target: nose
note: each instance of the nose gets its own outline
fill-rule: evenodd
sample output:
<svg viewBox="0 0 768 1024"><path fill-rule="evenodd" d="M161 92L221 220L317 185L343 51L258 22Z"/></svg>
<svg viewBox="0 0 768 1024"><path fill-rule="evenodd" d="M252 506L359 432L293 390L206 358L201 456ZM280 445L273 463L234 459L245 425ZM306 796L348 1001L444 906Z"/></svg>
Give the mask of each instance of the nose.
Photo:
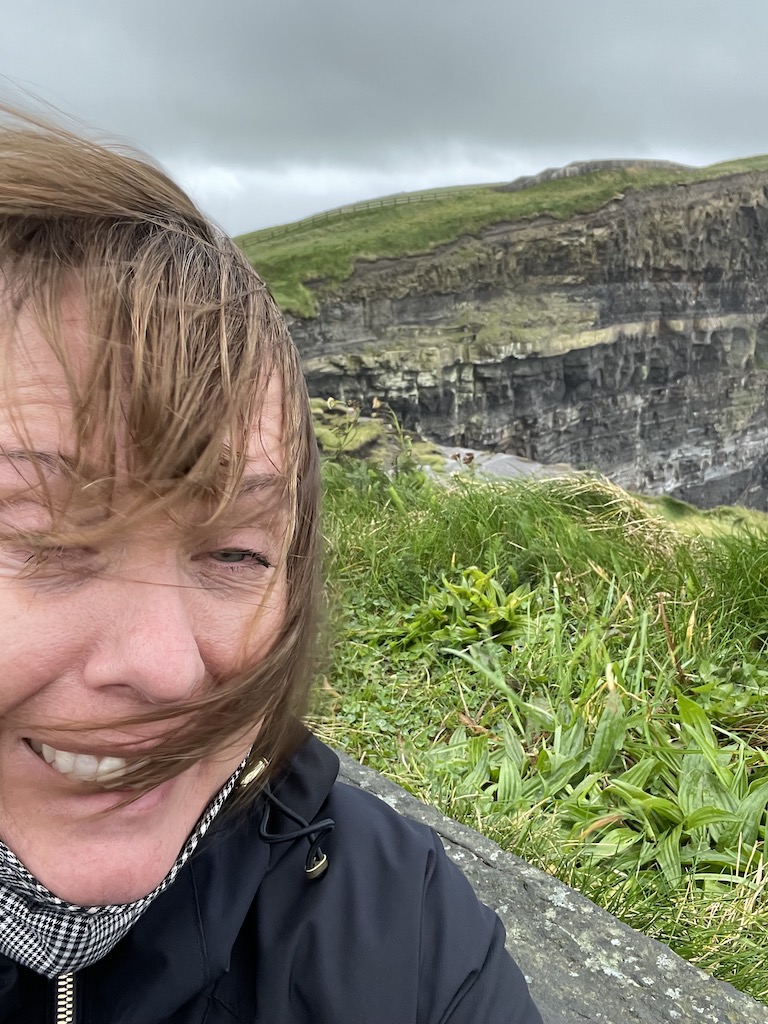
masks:
<svg viewBox="0 0 768 1024"><path fill-rule="evenodd" d="M93 640L84 667L84 683L95 690L110 687L132 692L143 702L158 703L180 702L195 695L204 682L206 671L187 591L183 588L166 583L123 581L109 583L110 594L102 594L91 623Z"/></svg>

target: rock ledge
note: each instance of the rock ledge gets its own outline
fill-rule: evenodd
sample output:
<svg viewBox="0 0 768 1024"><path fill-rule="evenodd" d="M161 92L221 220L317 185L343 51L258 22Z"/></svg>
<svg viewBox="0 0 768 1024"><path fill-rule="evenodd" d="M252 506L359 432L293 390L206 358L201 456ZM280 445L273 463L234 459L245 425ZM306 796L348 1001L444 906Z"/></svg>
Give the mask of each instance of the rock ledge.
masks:
<svg viewBox="0 0 768 1024"><path fill-rule="evenodd" d="M438 833L448 853L469 879L481 899L499 913L507 930L507 946L525 974L546 1024L767 1024L768 1008L689 964L664 945L628 927L565 884L508 853L478 833L442 815L378 773L341 754L340 780L371 792L405 816L426 823Z"/></svg>

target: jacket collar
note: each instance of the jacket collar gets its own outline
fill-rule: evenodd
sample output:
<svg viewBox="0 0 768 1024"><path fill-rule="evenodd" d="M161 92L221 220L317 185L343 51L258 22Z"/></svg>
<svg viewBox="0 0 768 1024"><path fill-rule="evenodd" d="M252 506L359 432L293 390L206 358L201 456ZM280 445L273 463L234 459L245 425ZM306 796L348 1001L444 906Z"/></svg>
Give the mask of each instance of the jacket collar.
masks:
<svg viewBox="0 0 768 1024"><path fill-rule="evenodd" d="M110 955L78 975L80 996L89 1004L89 1020L109 1020L117 1024L155 1024L164 1020L220 977L229 967L231 953L257 891L267 873L284 857L291 843L267 844L259 838L259 825L264 809L263 796L253 807L229 816L225 811L201 843L198 850L166 892L162 893ZM317 816L338 774L338 757L327 747L310 734L272 786L281 801L309 821ZM271 816L271 829L280 824L281 815ZM295 830L295 824L286 821L285 831ZM303 884L304 878L297 872L296 885Z"/></svg>

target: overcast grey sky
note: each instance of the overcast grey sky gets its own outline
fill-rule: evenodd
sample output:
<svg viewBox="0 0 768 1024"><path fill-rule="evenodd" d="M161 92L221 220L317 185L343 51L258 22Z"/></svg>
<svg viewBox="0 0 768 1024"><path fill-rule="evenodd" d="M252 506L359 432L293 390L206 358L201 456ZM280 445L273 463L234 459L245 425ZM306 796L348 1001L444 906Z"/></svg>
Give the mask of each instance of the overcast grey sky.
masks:
<svg viewBox="0 0 768 1024"><path fill-rule="evenodd" d="M227 230L237 233L297 218L357 199L438 185L501 181L574 160L615 157L657 157L699 164L768 151L768 0L453 0L99 0L3 0L0 70L12 83L113 136L132 141L159 159ZM5 100L19 98L8 82L0 91Z"/></svg>

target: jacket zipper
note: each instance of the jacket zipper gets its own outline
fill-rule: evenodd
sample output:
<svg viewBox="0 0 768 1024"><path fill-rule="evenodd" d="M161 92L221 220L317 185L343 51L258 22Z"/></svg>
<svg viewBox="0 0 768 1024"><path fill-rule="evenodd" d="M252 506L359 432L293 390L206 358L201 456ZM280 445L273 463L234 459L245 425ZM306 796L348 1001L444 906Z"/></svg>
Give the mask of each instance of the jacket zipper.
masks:
<svg viewBox="0 0 768 1024"><path fill-rule="evenodd" d="M60 976L56 979L55 1000L55 1024L75 1024L75 980L74 973L68 973Z"/></svg>

